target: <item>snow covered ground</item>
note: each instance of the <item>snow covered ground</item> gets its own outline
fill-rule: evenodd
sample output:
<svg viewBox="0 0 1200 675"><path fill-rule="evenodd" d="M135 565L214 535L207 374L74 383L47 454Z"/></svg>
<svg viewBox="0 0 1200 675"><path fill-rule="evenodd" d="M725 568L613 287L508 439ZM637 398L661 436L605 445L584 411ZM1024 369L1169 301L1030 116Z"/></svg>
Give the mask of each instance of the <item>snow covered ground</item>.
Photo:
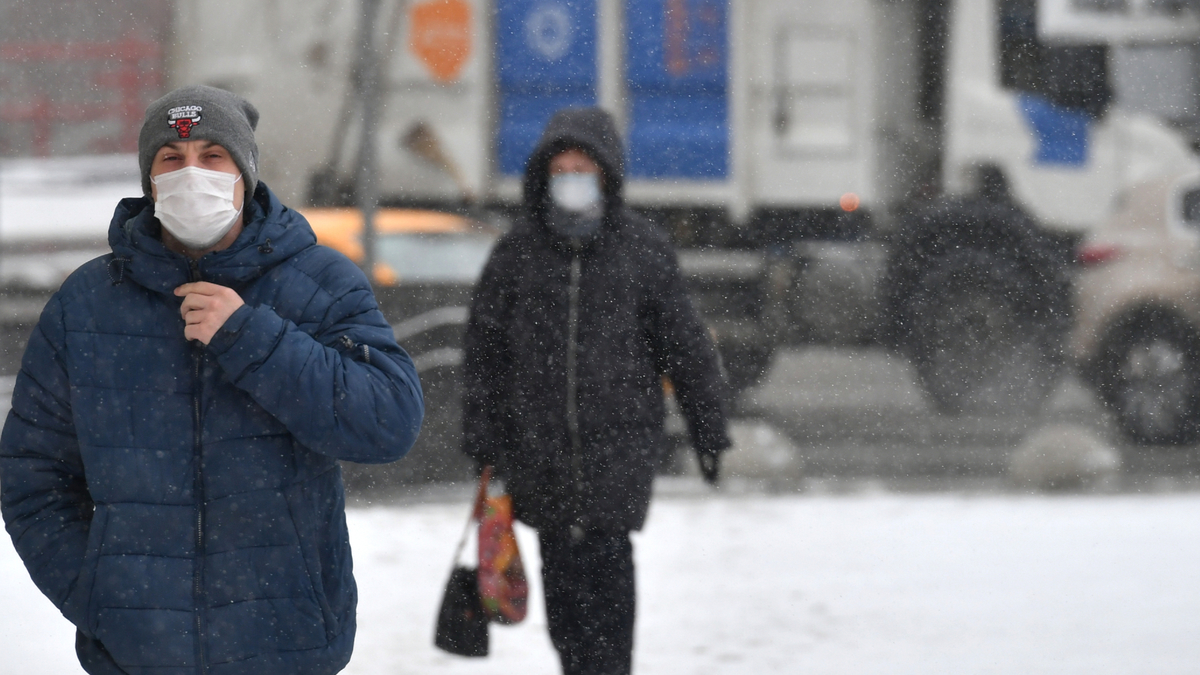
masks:
<svg viewBox="0 0 1200 675"><path fill-rule="evenodd" d="M775 495L716 493L681 479L654 503L648 526L635 540L640 598L635 672L641 675L688 674L856 673L1164 674L1197 672L1200 650L1200 493L1029 496L1016 494L885 493ZM557 661L546 635L537 574L536 539L528 529L518 532L533 579L534 602L525 624L492 628L492 656L480 661L440 653L431 645L434 616L466 509L464 502L354 507L349 516L361 597L357 648L347 673L358 675L505 673L532 675L557 673ZM80 672L73 655L72 629L33 586L6 539L0 548L0 674Z"/></svg>

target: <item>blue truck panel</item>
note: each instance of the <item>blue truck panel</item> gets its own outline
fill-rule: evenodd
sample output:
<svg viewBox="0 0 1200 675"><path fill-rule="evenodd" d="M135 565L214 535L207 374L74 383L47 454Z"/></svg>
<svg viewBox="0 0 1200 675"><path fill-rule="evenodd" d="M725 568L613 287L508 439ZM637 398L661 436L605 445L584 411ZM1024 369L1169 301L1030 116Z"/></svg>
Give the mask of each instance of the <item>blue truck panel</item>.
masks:
<svg viewBox="0 0 1200 675"><path fill-rule="evenodd" d="M555 111L563 107L596 105L597 99L597 25L596 0L506 0L496 3L495 26L496 30L495 59L499 116L495 150L500 171L507 175L520 175L543 129Z"/></svg>
<svg viewBox="0 0 1200 675"><path fill-rule="evenodd" d="M719 179L728 175L729 134L728 111L728 0L626 0L627 47L626 58L629 123L628 173L631 177Z"/></svg>
<svg viewBox="0 0 1200 675"><path fill-rule="evenodd" d="M1082 167L1086 165L1088 156L1089 130L1093 119L1085 112L1056 105L1042 96L1025 93L1019 96L1018 103L1037 142L1034 163L1040 165L1056 165L1070 167Z"/></svg>

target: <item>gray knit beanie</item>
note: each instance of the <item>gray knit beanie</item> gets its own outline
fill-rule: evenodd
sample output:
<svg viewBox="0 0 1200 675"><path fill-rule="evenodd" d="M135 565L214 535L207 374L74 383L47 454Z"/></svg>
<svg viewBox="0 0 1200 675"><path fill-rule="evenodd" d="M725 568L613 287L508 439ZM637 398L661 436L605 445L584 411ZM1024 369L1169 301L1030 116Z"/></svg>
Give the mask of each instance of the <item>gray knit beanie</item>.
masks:
<svg viewBox="0 0 1200 675"><path fill-rule="evenodd" d="M217 143L229 151L240 170L245 181L247 201L253 195L258 182L258 149L253 135L259 119L258 110L244 98L224 90L202 85L191 85L174 90L148 106L138 140L138 151L143 191L148 198L151 194L150 171L154 157L158 150L168 143L183 140L205 140Z"/></svg>

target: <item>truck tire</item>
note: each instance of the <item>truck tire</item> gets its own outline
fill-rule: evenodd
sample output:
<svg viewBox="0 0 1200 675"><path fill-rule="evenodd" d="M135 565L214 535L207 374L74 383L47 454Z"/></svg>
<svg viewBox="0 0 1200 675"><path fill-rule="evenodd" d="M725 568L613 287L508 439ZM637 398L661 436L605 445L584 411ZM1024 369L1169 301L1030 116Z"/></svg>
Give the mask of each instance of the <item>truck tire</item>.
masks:
<svg viewBox="0 0 1200 675"><path fill-rule="evenodd" d="M964 251L935 260L923 277L910 307L912 340L910 351L921 385L939 411L950 413L1005 414L1035 412L1058 381L1062 363L1059 335L1050 326L1040 325L1022 295L1031 285L1017 265L1000 256L978 251Z"/></svg>
<svg viewBox="0 0 1200 675"><path fill-rule="evenodd" d="M1184 320L1165 312L1153 312L1119 324L1105 336L1096 370L1097 385L1101 396L1114 414L1118 427L1133 442L1143 445L1179 445L1191 443L1200 437L1200 425L1197 414L1200 397L1200 364L1196 332Z"/></svg>
<svg viewBox="0 0 1200 675"><path fill-rule="evenodd" d="M1062 344L1070 323L1070 270L1072 241L1047 234L1027 214L1010 202L972 199L944 201L912 212L900 220L892 238L884 290L884 320L880 333L885 344L912 359L920 382L937 410L950 413L963 412L998 414L1035 411L1055 385L1063 369Z"/></svg>

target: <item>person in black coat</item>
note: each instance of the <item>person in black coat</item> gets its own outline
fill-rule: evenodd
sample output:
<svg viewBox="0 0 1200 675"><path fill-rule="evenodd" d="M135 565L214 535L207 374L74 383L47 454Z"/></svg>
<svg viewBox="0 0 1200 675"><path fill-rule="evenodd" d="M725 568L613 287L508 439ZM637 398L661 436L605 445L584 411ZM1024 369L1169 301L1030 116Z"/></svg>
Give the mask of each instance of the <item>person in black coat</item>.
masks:
<svg viewBox="0 0 1200 675"><path fill-rule="evenodd" d="M623 149L611 117L601 109L564 109L553 117L528 162L524 182L525 216L497 244L476 288L465 338L464 451L482 465L495 465L512 497L516 517L539 531L550 634L566 673L629 673L631 668L635 596L630 531L641 529L646 517L655 467L664 444L664 381L669 381L686 420L705 480L717 482L720 453L729 446L723 407L726 388L715 349L686 293L672 246L656 228L623 206Z"/></svg>

